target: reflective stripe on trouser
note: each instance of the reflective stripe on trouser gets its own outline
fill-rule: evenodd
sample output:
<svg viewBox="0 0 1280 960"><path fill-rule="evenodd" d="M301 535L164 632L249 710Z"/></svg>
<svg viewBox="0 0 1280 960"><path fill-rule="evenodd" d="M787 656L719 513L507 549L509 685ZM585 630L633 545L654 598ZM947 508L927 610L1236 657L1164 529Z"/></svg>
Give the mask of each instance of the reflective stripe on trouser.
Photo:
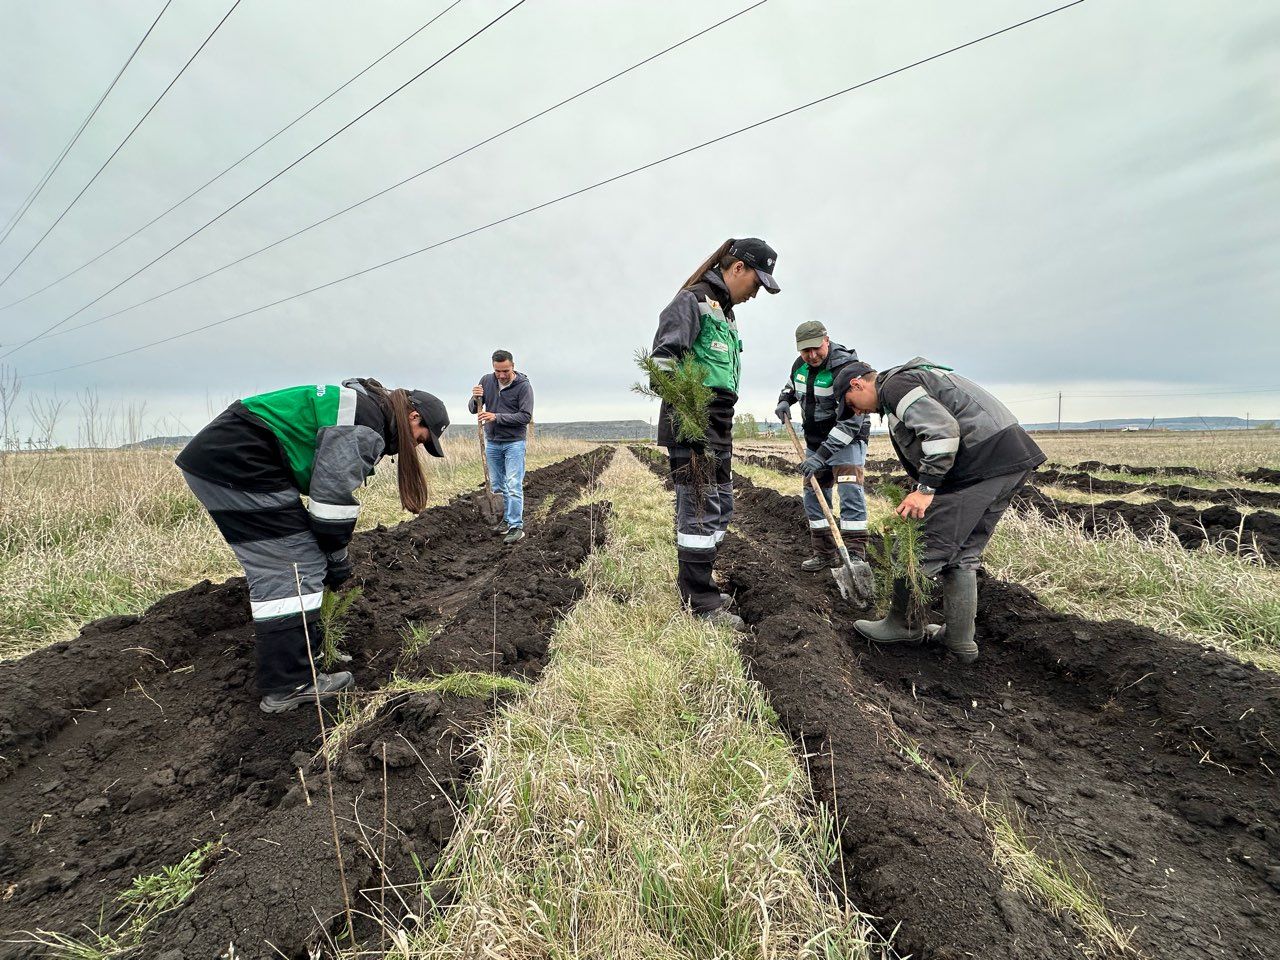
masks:
<svg viewBox="0 0 1280 960"><path fill-rule="evenodd" d="M322 636L319 614L328 562L310 529L309 519L296 490L261 492L237 490L218 485L184 472L184 477L198 500L204 505L244 569L248 585L255 631L258 687L262 693L282 692L311 681L311 665L306 648L309 633L313 656L320 654Z"/></svg>
<svg viewBox="0 0 1280 960"><path fill-rule="evenodd" d="M691 452L687 448L673 447L669 449L669 468L676 494L675 525L678 562L677 585L683 602L694 612L707 612L722 606L720 592L712 579L712 571L718 550L733 514L731 452L718 453L714 466L704 460L705 454L698 457L705 475L698 478L693 477Z"/></svg>
<svg viewBox="0 0 1280 960"><path fill-rule="evenodd" d="M976 569L980 566L983 552L1000 518L1008 507L1013 496L1029 477L1032 470L983 480L960 489L937 494L925 514L923 526L923 546L920 566L926 575L933 576L946 569Z"/></svg>

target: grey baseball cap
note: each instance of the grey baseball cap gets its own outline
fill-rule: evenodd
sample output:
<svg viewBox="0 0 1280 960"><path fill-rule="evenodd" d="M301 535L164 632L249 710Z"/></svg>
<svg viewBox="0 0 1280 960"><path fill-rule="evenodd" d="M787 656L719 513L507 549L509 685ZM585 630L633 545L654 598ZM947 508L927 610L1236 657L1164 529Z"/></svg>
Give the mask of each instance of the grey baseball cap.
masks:
<svg viewBox="0 0 1280 960"><path fill-rule="evenodd" d="M796 346L798 350L813 348L821 346L824 338L828 335L824 325L818 321L807 321L796 327Z"/></svg>

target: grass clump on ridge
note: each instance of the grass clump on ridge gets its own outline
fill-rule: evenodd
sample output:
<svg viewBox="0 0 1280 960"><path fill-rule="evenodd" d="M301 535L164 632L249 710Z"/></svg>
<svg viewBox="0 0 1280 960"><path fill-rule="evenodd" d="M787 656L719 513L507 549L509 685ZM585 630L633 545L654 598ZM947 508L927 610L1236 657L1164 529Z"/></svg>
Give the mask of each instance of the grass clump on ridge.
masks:
<svg viewBox="0 0 1280 960"><path fill-rule="evenodd" d="M1009 511L997 527L984 559L991 574L1025 585L1052 609L1100 621L1123 618L1173 636L1191 639L1273 670L1280 670L1280 570L1246 553L1240 554L1209 544L1187 551L1167 527L1139 536L1126 527L1089 534L1068 518L1051 519L1032 512Z"/></svg>
<svg viewBox="0 0 1280 960"><path fill-rule="evenodd" d="M675 593L670 494L627 450L620 450L590 497L610 499L609 543L585 564L586 594L556 630L548 667L529 695L502 711L478 747L479 765L464 814L430 884L433 892L447 891L448 908L435 914L425 931L402 940L401 956L416 958L591 956L618 958L857 958L878 955L874 933L862 915L838 903L827 874L839 851L830 819L806 814L812 801L807 780L759 687L748 680L731 635L684 614Z"/></svg>

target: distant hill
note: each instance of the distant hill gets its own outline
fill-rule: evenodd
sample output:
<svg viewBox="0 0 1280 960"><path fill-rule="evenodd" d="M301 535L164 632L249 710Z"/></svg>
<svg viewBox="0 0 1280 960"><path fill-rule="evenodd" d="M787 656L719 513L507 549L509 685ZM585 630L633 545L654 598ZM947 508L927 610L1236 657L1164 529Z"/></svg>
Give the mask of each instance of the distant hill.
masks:
<svg viewBox="0 0 1280 960"><path fill-rule="evenodd" d="M615 440L656 439L656 427L643 420L622 420L618 421L585 421L554 423L534 423L535 437L589 440Z"/></svg>
<svg viewBox="0 0 1280 960"><path fill-rule="evenodd" d="M656 439L656 428L643 420L623 420L619 421L588 421L553 423L534 423L535 437L596 441L617 440ZM184 447L190 440L190 436L153 437L136 443L123 445L120 449L159 449ZM456 440L458 435L451 430L454 435L450 438ZM474 443L474 431L469 436Z"/></svg>
<svg viewBox="0 0 1280 960"><path fill-rule="evenodd" d="M1240 430L1246 429L1246 422L1242 417L1188 417L1166 418L1137 418L1123 419L1119 418L1083 421L1062 421L1061 430L1121 430L1125 427L1173 431ZM1023 424L1024 428L1030 430L1053 431L1058 429L1057 421ZM1250 420L1247 425L1253 429L1264 423L1280 426L1280 421Z"/></svg>
<svg viewBox="0 0 1280 960"><path fill-rule="evenodd" d="M191 440L191 436L177 436L175 437L154 437L138 442L121 445L118 449L151 449L182 448Z"/></svg>

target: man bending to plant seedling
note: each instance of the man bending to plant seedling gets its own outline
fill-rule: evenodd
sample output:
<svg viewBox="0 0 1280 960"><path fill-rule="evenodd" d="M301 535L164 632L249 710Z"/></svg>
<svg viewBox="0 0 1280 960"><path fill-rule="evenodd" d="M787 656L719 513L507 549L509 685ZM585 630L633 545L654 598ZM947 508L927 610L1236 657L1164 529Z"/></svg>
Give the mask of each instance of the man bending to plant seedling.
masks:
<svg viewBox="0 0 1280 960"><path fill-rule="evenodd" d="M776 295L780 289L773 277L777 253L761 239L727 240L691 275L661 314L651 353L640 360L650 379L647 391L662 398L657 444L666 447L676 496L677 584L683 602L695 615L744 631L743 620L727 609L728 596L721 593L711 577L715 559L733 513L732 459L732 428L740 381L740 341L733 308L755 297L761 287Z"/></svg>
<svg viewBox="0 0 1280 960"><path fill-rule="evenodd" d="M921 576L939 579L943 590L945 625L932 635L963 663L976 661L979 652L974 638L977 598L976 571L996 525L1014 494L1046 457L1005 406L982 387L944 367L919 357L880 373L861 361L844 366L837 375L834 388L841 399L841 418L848 410L887 417L892 443L902 465L917 485L897 506L898 516L923 521L923 542L918 563ZM927 631L922 621L909 616L912 594L908 571L896 570L886 618L877 621L857 620L854 627L864 636L878 643L920 642Z"/></svg>

